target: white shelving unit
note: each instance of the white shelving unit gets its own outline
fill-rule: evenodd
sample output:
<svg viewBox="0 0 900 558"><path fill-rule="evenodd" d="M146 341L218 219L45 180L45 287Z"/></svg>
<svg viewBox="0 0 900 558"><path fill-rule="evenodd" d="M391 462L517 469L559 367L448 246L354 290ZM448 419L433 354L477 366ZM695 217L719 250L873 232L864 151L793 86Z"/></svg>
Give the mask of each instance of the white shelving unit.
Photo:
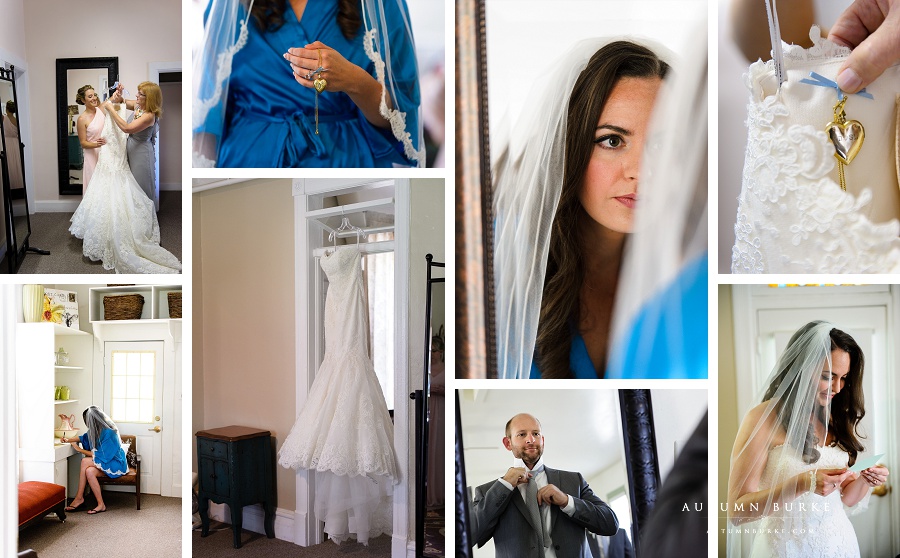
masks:
<svg viewBox="0 0 900 558"><path fill-rule="evenodd" d="M69 444L60 444L53 432L60 424L59 414L74 415L80 434L85 430L81 417L84 405L79 403L80 399L90 400L93 387L92 368L94 349L92 335L83 331L50 323L17 323L16 336L16 355L17 391L20 421L18 431L20 481L35 480L53 483L68 487L68 457L76 454ZM67 400L54 400L55 386L68 385L73 397ZM56 353L60 347L64 347L74 365L56 366Z"/></svg>
<svg viewBox="0 0 900 558"><path fill-rule="evenodd" d="M116 320L115 323L125 323L152 320L169 320L168 297L168 292L182 292L182 285L138 285L134 286L106 287L90 288L89 319L92 324L107 322L104 318L103 296L137 294L144 296L144 304L140 320Z"/></svg>
<svg viewBox="0 0 900 558"><path fill-rule="evenodd" d="M182 285L136 285L134 286L98 287L89 289L89 320L97 337L105 339L107 327L122 324L151 324L155 323L167 325L173 338L181 339L182 318L170 318L168 303L168 292L182 292ZM138 294L144 297L144 303L141 318L132 320L104 320L103 296Z"/></svg>

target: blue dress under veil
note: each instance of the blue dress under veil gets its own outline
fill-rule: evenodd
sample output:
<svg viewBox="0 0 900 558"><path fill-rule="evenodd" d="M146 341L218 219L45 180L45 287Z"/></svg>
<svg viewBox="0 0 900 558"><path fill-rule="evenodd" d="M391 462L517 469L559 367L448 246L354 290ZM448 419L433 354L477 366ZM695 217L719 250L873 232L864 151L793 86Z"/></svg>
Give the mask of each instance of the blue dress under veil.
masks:
<svg viewBox="0 0 900 558"><path fill-rule="evenodd" d="M706 379L708 375L708 297L708 255L704 254L685 265L674 281L645 303L634 318L621 346L611 347L605 377L618 379L657 378ZM570 370L574 379L596 379L597 375L583 339L574 329L570 352ZM542 375L536 364L532 362L529 379L541 379Z"/></svg>
<svg viewBox="0 0 900 558"><path fill-rule="evenodd" d="M228 88L226 114L223 122L221 103L211 109L206 119L193 133L209 133L218 139L217 167L291 167L375 167L416 166L404 153L403 144L397 140L389 128L379 128L371 124L346 93L326 90L319 95L319 134L315 133L315 89L303 87L295 81L289 63L282 58L289 48L320 41L375 77L375 66L364 51L365 26L351 41L345 38L336 22L338 7L335 0L310 0L299 22L289 4L283 14L284 24L276 30L262 33L251 17L248 26L248 41L234 56ZM394 107L406 113L407 129L411 131L413 147L422 141L417 135L420 102L415 48L405 26L409 16L404 2L388 2L382 15L390 25L390 54L395 88L390 93ZM375 37L378 52L384 52L381 37ZM246 12L241 6L238 21L244 21Z"/></svg>
<svg viewBox="0 0 900 558"><path fill-rule="evenodd" d="M117 478L128 473L128 468L125 451L120 440L118 432L110 429L106 429L102 431L98 440L98 448L92 448L90 442L87 432L79 436L81 443L83 449L87 451L93 450L93 458L95 465L103 471L110 478Z"/></svg>

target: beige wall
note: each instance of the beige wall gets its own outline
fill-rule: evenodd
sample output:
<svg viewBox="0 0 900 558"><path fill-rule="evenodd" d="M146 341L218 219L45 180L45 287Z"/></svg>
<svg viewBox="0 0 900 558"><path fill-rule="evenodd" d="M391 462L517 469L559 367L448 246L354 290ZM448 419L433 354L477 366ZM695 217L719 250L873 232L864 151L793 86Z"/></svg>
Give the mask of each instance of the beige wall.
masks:
<svg viewBox="0 0 900 558"><path fill-rule="evenodd" d="M717 510L720 503L727 501L727 488L731 449L738 429L737 402L737 391L734 352L734 332L732 298L732 285L718 285L718 298L719 318L718 322L719 350L718 366L719 370L719 423L718 447L719 477L718 496L716 502ZM726 526L726 519L720 513L718 546L720 555L724 556L726 551L726 538L722 531Z"/></svg>
<svg viewBox="0 0 900 558"><path fill-rule="evenodd" d="M203 294L202 238L200 233L203 195L194 195L192 201L192 222L194 226L194 234L192 234L192 263L191 307L188 311L191 317L192 331L192 367L191 431L192 435L205 426L203 360L204 336L203 337L204 323L203 317L204 313ZM192 461L191 472L198 472L196 442L192 441L191 446Z"/></svg>
<svg viewBox="0 0 900 558"><path fill-rule="evenodd" d="M0 3L0 49L25 60L25 31L24 4L23 0L2 0Z"/></svg>
<svg viewBox="0 0 900 558"><path fill-rule="evenodd" d="M409 309L408 318L410 339L408 348L409 388L410 392L421 388L423 382L426 276L425 255L432 252L436 261L445 262L444 237L444 181L440 179L410 179L411 198L410 205ZM415 478L415 405L410 405L408 426L410 451L407 459L410 485L414 486ZM408 515L410 540L415 540L415 492L413 487L409 496ZM434 289L435 301L443 296L443 287ZM440 314L434 312L434 319L443 316L443 305L441 301ZM442 276L444 272L436 271L435 276Z"/></svg>
<svg viewBox="0 0 900 558"><path fill-rule="evenodd" d="M149 78L149 62L171 62L181 60L181 2L177 0L159 0L149 5L141 0L101 1L83 5L53 0L28 0L24 5L24 28L26 60L29 72L30 105L34 178L32 182L36 201L79 200L79 196L59 196L55 105L56 85L55 65L57 58L100 57L118 56L120 77L133 95L136 91L136 84ZM5 23L0 23L0 37L4 28Z"/></svg>
<svg viewBox="0 0 900 558"><path fill-rule="evenodd" d="M202 399L202 412L195 410L193 430L238 424L271 430L278 447L284 441L295 419L295 334L293 202L290 179L255 181L216 189L194 195L194 302L195 352L202 353L194 361L194 405ZM289 510L295 509L295 471L276 467L277 507ZM196 380L198 369L201 376L199 384Z"/></svg>

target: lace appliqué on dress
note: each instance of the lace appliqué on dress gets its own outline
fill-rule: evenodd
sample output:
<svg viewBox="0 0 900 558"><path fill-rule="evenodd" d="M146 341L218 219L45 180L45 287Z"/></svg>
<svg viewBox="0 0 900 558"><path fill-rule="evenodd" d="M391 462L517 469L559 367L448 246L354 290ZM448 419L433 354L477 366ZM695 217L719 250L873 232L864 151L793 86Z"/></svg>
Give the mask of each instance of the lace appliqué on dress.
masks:
<svg viewBox="0 0 900 558"><path fill-rule="evenodd" d="M859 558L860 552L855 531L847 516L839 490L825 496L804 492L781 511L761 519L754 527L758 533L753 543L751 557L782 558L805 558L809 557L834 558ZM760 489L770 488L773 479L783 479L815 469L842 468L848 465L848 454L834 446L819 447L820 457L816 463L807 464L800 459L796 452L785 446L779 446L769 451L769 457L760 482Z"/></svg>
<svg viewBox="0 0 900 558"><path fill-rule="evenodd" d="M792 124L790 112L777 93L764 98L759 84L763 76L771 72L770 63L754 62L747 77L747 84L751 91L747 120L748 138L732 256L732 273L796 272L809 273L888 273L900 263L900 223L896 220L878 224L871 222L862 211L872 200L871 190L865 188L858 198L844 191L828 176L835 164L832 148L824 131L805 125ZM799 57L802 50L806 57L834 56L834 50L821 45L808 50L786 46L786 57Z"/></svg>

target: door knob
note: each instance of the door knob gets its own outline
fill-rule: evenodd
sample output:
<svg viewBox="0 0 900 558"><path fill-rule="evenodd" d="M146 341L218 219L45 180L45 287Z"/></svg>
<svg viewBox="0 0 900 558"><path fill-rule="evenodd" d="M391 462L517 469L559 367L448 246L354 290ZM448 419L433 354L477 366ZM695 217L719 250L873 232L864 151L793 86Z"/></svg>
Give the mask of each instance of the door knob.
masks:
<svg viewBox="0 0 900 558"><path fill-rule="evenodd" d="M161 430L162 429L158 426L156 426L153 428L148 429L148 431L153 431L159 433Z"/></svg>

